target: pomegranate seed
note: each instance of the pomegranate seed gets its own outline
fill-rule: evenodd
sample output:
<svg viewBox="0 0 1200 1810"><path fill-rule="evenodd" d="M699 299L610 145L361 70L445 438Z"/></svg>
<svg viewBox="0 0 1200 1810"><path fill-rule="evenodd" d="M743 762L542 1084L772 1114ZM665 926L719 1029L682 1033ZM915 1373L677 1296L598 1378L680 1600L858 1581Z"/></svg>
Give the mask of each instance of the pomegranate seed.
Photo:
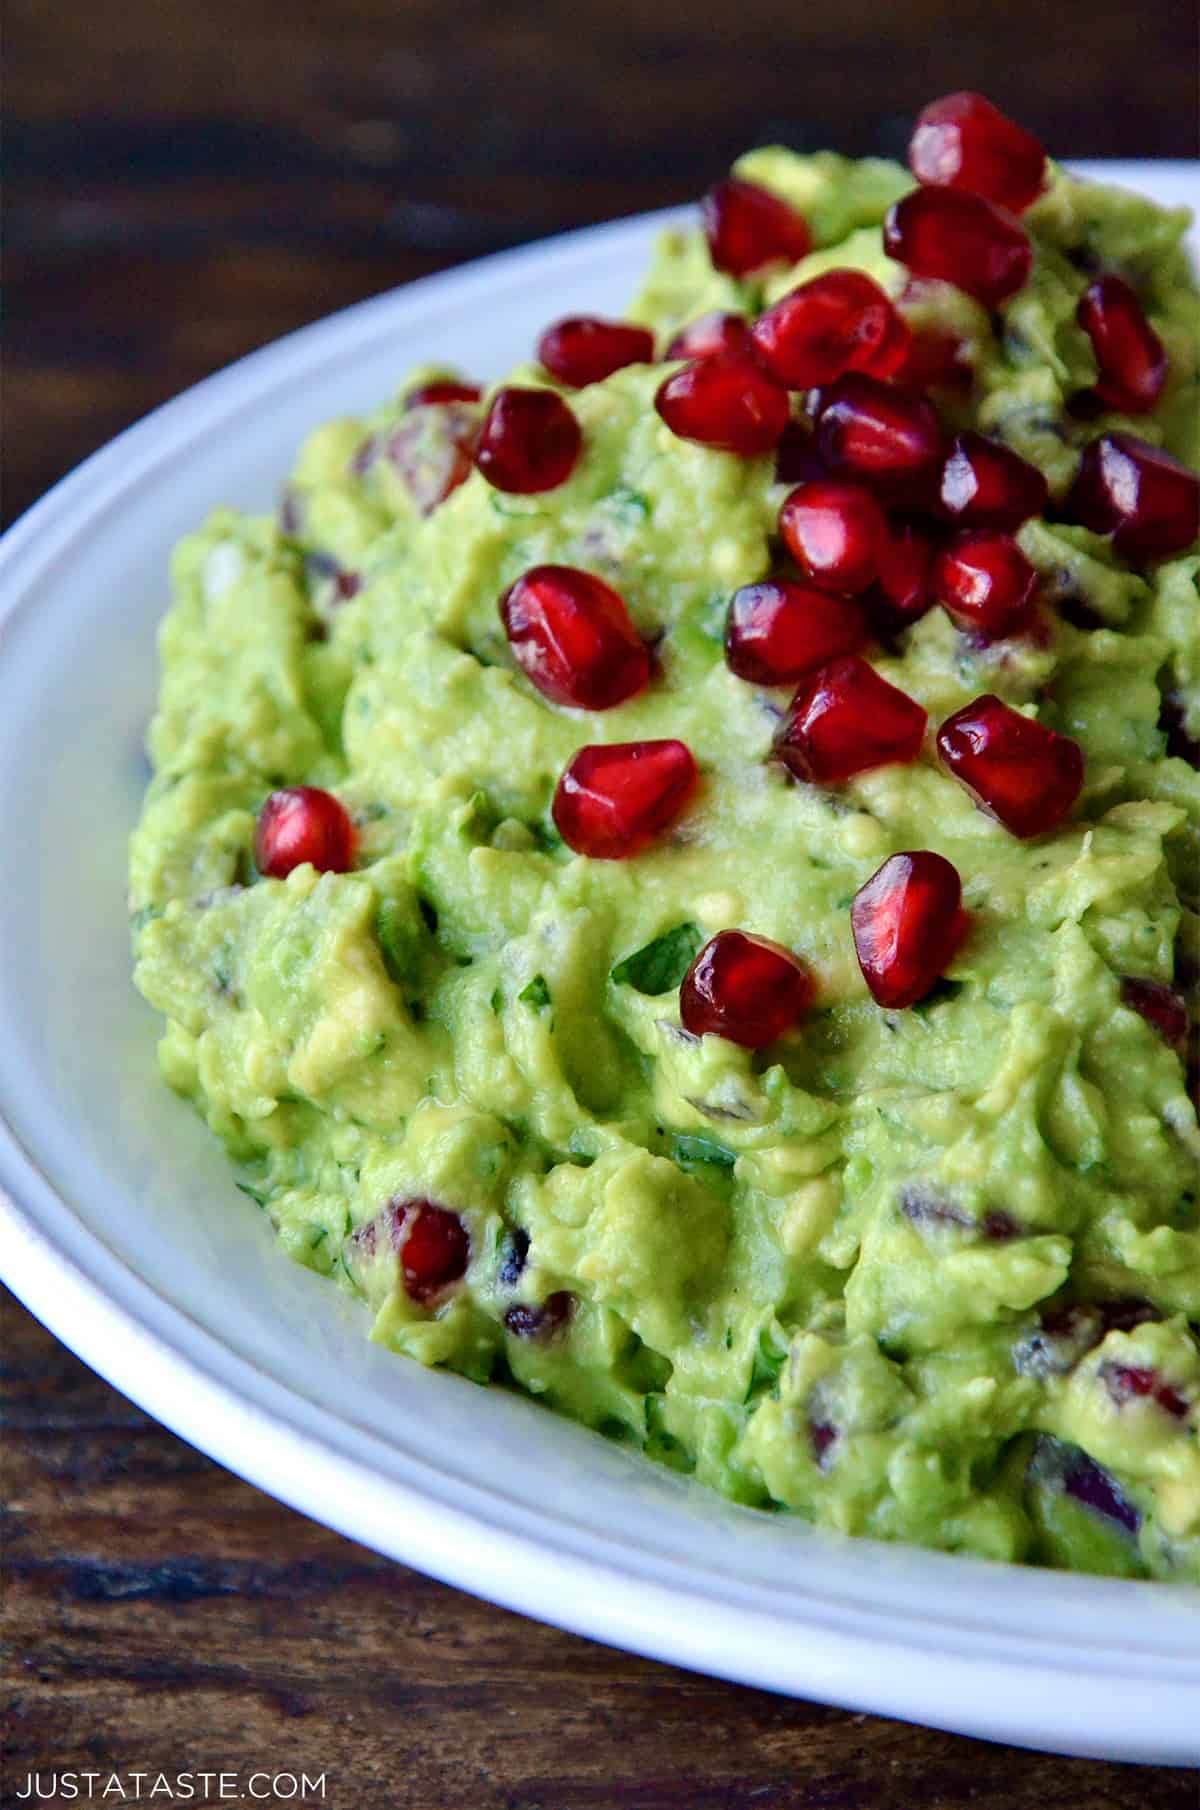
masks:
<svg viewBox="0 0 1200 1810"><path fill-rule="evenodd" d="M572 474L582 451L582 432L569 406L552 391L506 386L495 395L485 417L475 463L488 482L501 491L518 494L534 494L556 488Z"/></svg>
<svg viewBox="0 0 1200 1810"><path fill-rule="evenodd" d="M504 1324L507 1331L515 1336L547 1343L563 1330L572 1316L577 1299L570 1291L556 1291L548 1296L544 1302L538 1305L518 1303L510 1307L504 1315Z"/></svg>
<svg viewBox="0 0 1200 1810"><path fill-rule="evenodd" d="M556 703L592 710L611 709L643 689L650 678L651 660L619 593L595 575L567 566L545 565L532 567L515 582L499 601L500 615L518 664L542 694Z"/></svg>
<svg viewBox="0 0 1200 1810"><path fill-rule="evenodd" d="M875 498L863 486L845 479L832 478L801 485L787 496L780 510L779 529L787 548L802 570L812 581L827 589L852 594L863 591L877 575L888 537L887 523Z"/></svg>
<svg viewBox="0 0 1200 1810"><path fill-rule="evenodd" d="M851 907L851 924L859 963L873 998L882 1006L896 1010L911 1006L926 995L950 963L966 931L966 922L961 909L961 881L953 865L935 852L921 851L896 854L887 860L856 894Z"/></svg>
<svg viewBox="0 0 1200 1810"><path fill-rule="evenodd" d="M861 371L880 378L894 374L906 356L910 341L909 331L881 286L862 272L838 269L824 273L794 289L761 315L750 331L757 351L768 371L788 389L799 390L830 383L848 371Z"/></svg>
<svg viewBox="0 0 1200 1810"><path fill-rule="evenodd" d="M919 392L928 389L966 390L973 386L975 371L965 353L965 343L954 333L929 326L911 328L912 336L908 353L895 375L898 382Z"/></svg>
<svg viewBox="0 0 1200 1810"><path fill-rule="evenodd" d="M1163 1316L1160 1310L1147 1300L1136 1297L1122 1297L1095 1304L1093 1311L1098 1314L1102 1330L1101 1337L1111 1330L1130 1331L1140 1325L1162 1321Z"/></svg>
<svg viewBox="0 0 1200 1810"><path fill-rule="evenodd" d="M479 429L474 410L459 402L414 403L410 397L400 423L387 434L383 448L384 454L407 488L420 515L427 516L468 478L472 469Z"/></svg>
<svg viewBox="0 0 1200 1810"><path fill-rule="evenodd" d="M958 627L975 632L987 642L1019 634L1032 623L1031 603L1038 580L1038 572L1010 534L982 529L958 535L934 560L930 585L935 596Z"/></svg>
<svg viewBox="0 0 1200 1810"><path fill-rule="evenodd" d="M738 354L718 354L696 360L667 378L658 389L654 405L666 425L676 436L713 448L748 457L765 453L775 446L786 428L790 412L786 392L771 380L756 361Z"/></svg>
<svg viewBox="0 0 1200 1810"><path fill-rule="evenodd" d="M1134 290L1121 277L1106 273L1090 285L1078 306L1077 319L1091 340L1099 371L1095 394L1108 407L1130 414L1149 412L1157 405L1167 375L1167 358L1161 340L1150 325Z"/></svg>
<svg viewBox="0 0 1200 1810"><path fill-rule="evenodd" d="M811 233L805 218L779 197L757 185L737 177L730 177L715 186L701 201L702 224L714 268L741 278L774 263L796 263L811 250Z"/></svg>
<svg viewBox="0 0 1200 1810"><path fill-rule="evenodd" d="M860 607L849 598L837 597L810 584L785 578L773 578L741 587L731 599L725 641L726 662L736 675L755 684L770 685L792 682L837 655L856 652L868 639L867 624Z"/></svg>
<svg viewBox="0 0 1200 1810"><path fill-rule="evenodd" d="M669 343L665 355L666 360L682 358L694 359L724 353L752 354L753 348L749 324L744 316L732 312L713 311L702 316L682 328Z"/></svg>
<svg viewBox="0 0 1200 1810"><path fill-rule="evenodd" d="M946 720L937 733L937 746L945 764L982 806L1015 835L1026 839L1053 830L1072 808L1082 787L1085 760L1078 744L1010 708L994 695L984 694Z"/></svg>
<svg viewBox="0 0 1200 1810"><path fill-rule="evenodd" d="M817 415L817 445L828 468L886 487L911 480L930 468L942 452L942 434L935 410L923 396L860 373L847 374L823 392Z"/></svg>
<svg viewBox="0 0 1200 1810"><path fill-rule="evenodd" d="M1144 1300L1131 1296L1101 1303L1077 1302L1049 1306L1040 1311L1038 1325L1013 1347L1014 1362L1019 1373L1042 1376L1067 1374L1113 1330L1130 1331L1139 1325L1162 1319L1159 1310Z"/></svg>
<svg viewBox="0 0 1200 1810"><path fill-rule="evenodd" d="M797 778L829 785L885 764L913 762L919 754L927 721L926 711L908 695L886 681L860 656L844 656L828 662L799 687L775 741L775 753Z"/></svg>
<svg viewBox="0 0 1200 1810"><path fill-rule="evenodd" d="M1085 448L1080 468L1066 502L1067 517L1098 533L1112 534L1114 547L1123 556L1135 562L1165 558L1184 551L1200 534L1200 477L1170 455L1133 436L1120 432L1100 436Z"/></svg>
<svg viewBox="0 0 1200 1810"><path fill-rule="evenodd" d="M939 481L939 505L945 516L964 525L1014 530L1026 520L1045 511L1049 490L1044 474L1003 443L969 429L956 437L942 465Z"/></svg>
<svg viewBox="0 0 1200 1810"><path fill-rule="evenodd" d="M582 387L604 379L619 369L632 364L653 362L654 356L654 338L649 329L625 322L615 322L593 317L567 317L546 330L538 341L537 354L540 363L559 381L573 387Z"/></svg>
<svg viewBox="0 0 1200 1810"><path fill-rule="evenodd" d="M694 759L687 745L676 739L586 746L577 751L559 779L552 806L553 820L564 841L575 852L596 859L625 859L641 851L675 820L689 800L698 778Z"/></svg>
<svg viewBox="0 0 1200 1810"><path fill-rule="evenodd" d="M475 404L481 400L482 392L479 386L452 380L436 380L410 391L404 398L404 408L408 410L419 407L454 403Z"/></svg>
<svg viewBox="0 0 1200 1810"><path fill-rule="evenodd" d="M950 94L926 106L918 117L908 152L909 167L919 183L966 191L1000 205L1015 214L1024 211L1040 193L1045 179L1045 151L1037 138L1003 114L981 94L965 91Z"/></svg>
<svg viewBox="0 0 1200 1810"><path fill-rule="evenodd" d="M776 449L774 479L776 483L796 484L809 482L829 475L818 452L812 429L806 421L793 418L788 423Z"/></svg>
<svg viewBox="0 0 1200 1810"><path fill-rule="evenodd" d="M1169 1045L1177 1047L1184 1043L1189 1030L1189 1016L1186 1000L1169 985L1145 978L1127 977L1122 979L1120 993L1122 1002L1137 1012L1154 1027Z"/></svg>
<svg viewBox="0 0 1200 1810"><path fill-rule="evenodd" d="M262 875L282 879L300 865L309 864L321 872L346 872L353 866L356 839L353 825L341 802L320 788L303 785L278 790L270 794L259 811L254 838L254 855L257 868Z"/></svg>
<svg viewBox="0 0 1200 1810"><path fill-rule="evenodd" d="M399 1255L405 1291L417 1303L426 1304L464 1275L470 1258L470 1239L464 1223L457 1214L425 1199L394 1200L389 1204L392 1217L392 1242Z"/></svg>
<svg viewBox="0 0 1200 1810"><path fill-rule="evenodd" d="M1100 1373L1111 1399L1119 1406L1134 1398L1150 1398L1172 1416L1181 1419L1186 1418L1189 1407L1187 1400L1174 1386L1166 1382L1156 1370L1151 1367L1104 1363L1100 1367Z"/></svg>
<svg viewBox="0 0 1200 1810"><path fill-rule="evenodd" d="M884 250L919 276L948 281L990 307L997 307L1024 287L1032 270L1032 248L1020 222L980 196L948 188L929 187L916 190L892 205L884 224Z"/></svg>
<svg viewBox="0 0 1200 1810"><path fill-rule="evenodd" d="M808 1425L810 1444L814 1460L819 1468L827 1469L832 1461L828 1459L829 1450L836 1442L838 1436L836 1427L829 1423L810 1419Z"/></svg>
<svg viewBox="0 0 1200 1810"><path fill-rule="evenodd" d="M814 987L807 969L791 951L770 940L735 930L718 932L699 950L680 987L680 1013L684 1028L696 1037L713 1033L745 1047L756 1048L774 1041L795 1024L811 1002Z"/></svg>
<svg viewBox="0 0 1200 1810"><path fill-rule="evenodd" d="M928 582L934 547L925 534L910 524L893 524L879 555L877 582L863 595L862 602L875 633L889 637L910 626L928 612L935 602Z"/></svg>

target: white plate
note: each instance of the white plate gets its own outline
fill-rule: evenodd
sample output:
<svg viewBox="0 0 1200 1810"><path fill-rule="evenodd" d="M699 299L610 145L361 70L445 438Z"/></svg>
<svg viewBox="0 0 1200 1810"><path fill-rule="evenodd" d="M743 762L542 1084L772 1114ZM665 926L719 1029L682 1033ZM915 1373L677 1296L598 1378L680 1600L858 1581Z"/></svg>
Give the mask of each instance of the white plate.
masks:
<svg viewBox="0 0 1200 1810"><path fill-rule="evenodd" d="M365 1343L365 1312L277 1252L264 1221L234 1188L222 1152L154 1072L155 1019L129 985L124 846L146 780L140 740L156 691L155 627L164 607L170 546L216 502L269 508L304 431L327 417L372 406L416 359L460 360L486 378L525 355L548 314L620 311L662 217L617 223L506 254L371 301L298 333L205 382L126 433L47 495L5 538L0 561L0 1256L10 1285L89 1364L178 1433L278 1497L367 1544L494 1601L614 1644L756 1685L999 1739L1083 1754L1182 1762L1200 1758L1200 1594L1184 1589L1041 1572L821 1535L797 1520L738 1509L522 1399L408 1363ZM1174 201L1200 192L1196 165L1126 165L1109 173Z"/></svg>

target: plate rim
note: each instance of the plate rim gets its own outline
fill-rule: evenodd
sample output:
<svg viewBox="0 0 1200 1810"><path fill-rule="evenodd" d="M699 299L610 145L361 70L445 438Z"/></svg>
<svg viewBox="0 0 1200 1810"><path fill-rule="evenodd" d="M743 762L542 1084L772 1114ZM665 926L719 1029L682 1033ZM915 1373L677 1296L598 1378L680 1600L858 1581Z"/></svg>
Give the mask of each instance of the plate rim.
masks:
<svg viewBox="0 0 1200 1810"><path fill-rule="evenodd" d="M725 1594L672 1559L579 1551L595 1534L565 1539L561 1516L509 1514L505 1527L463 1498L489 1498L486 1485L454 1483L459 1502L383 1474L346 1447L370 1445L359 1428L351 1442L335 1414L255 1367L157 1292L78 1221L0 1115L0 1270L14 1292L70 1349L153 1416L261 1489L351 1538L496 1603L613 1645L743 1683L1051 1751L1185 1763L1198 1760L1193 1694L1200 1683L1200 1647L1176 1664L1170 1652L1139 1655L1144 1675L1132 1684L1091 1645L972 1629L942 1616L921 1617L928 1640L901 1633L895 1609L873 1611L807 1594L803 1616L748 1604L745 1580L733 1580ZM479 291L529 283L531 264L555 266L615 254L693 212L675 207L587 227L493 254L356 303L247 355L165 403L101 448L24 512L0 541L0 650L37 583L4 584L30 558L46 574L98 517L240 409L253 406L303 369L335 364L445 297L466 305ZM1057 1585L1151 1609L1167 1585L1055 1576ZM1082 173L1150 182L1159 170L1200 186L1200 161L1076 166ZM954 1555L923 1553L953 1576L1028 1581L1048 1574ZM819 1649L797 1656L794 1635L819 1629ZM1075 1707L1081 1676L1094 1686L1086 1714ZM964 1667L977 1684L975 1707L963 1703ZM880 1658L894 1659L894 1684L881 1683ZM486 1567L472 1556L486 1530ZM942 1686L948 1710L930 1704Z"/></svg>

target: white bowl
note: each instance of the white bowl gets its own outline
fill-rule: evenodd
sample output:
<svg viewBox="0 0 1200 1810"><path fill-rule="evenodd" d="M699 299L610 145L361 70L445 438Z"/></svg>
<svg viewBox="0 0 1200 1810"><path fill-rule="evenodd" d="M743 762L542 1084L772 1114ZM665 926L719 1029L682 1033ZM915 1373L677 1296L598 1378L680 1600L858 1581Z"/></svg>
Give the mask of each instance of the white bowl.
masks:
<svg viewBox="0 0 1200 1810"><path fill-rule="evenodd" d="M155 1074L156 1019L130 987L124 851L146 776L140 741L156 690L155 625L165 606L169 548L217 502L269 508L304 431L334 414L369 408L416 359L460 360L486 378L526 354L547 314L620 311L662 217L606 225L423 281L308 328L203 383L122 436L49 494L5 537L0 562L0 1256L10 1285L88 1363L179 1434L282 1499L366 1544L492 1600L617 1645L752 1684L1003 1740L1082 1754L1176 1762L1200 1759L1200 1594L1186 1589L1050 1573L821 1535L795 1519L738 1509L518 1397L422 1369L365 1343L365 1312L278 1252L263 1220L233 1185L222 1152ZM1200 192L1196 165L1111 166L1111 175L1174 201Z"/></svg>

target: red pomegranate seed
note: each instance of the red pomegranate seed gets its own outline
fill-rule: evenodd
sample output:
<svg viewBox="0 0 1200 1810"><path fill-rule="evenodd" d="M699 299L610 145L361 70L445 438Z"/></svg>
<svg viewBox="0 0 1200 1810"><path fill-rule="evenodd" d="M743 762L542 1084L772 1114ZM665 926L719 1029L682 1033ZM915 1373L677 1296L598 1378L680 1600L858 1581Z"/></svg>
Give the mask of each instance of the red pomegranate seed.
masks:
<svg viewBox="0 0 1200 1810"><path fill-rule="evenodd" d="M405 410L426 406L444 405L452 403L475 404L481 400L482 392L479 386L454 380L436 380L410 391L404 398Z"/></svg>
<svg viewBox="0 0 1200 1810"><path fill-rule="evenodd" d="M748 457L765 453L777 444L787 425L790 410L786 392L773 382L757 362L739 354L718 354L696 360L667 378L657 391L654 405L669 429L679 437L713 448Z"/></svg>
<svg viewBox="0 0 1200 1810"><path fill-rule="evenodd" d="M427 516L468 478L471 472L479 430L475 411L459 401L416 403L408 399L400 423L387 434L382 451L407 488L420 515Z"/></svg>
<svg viewBox="0 0 1200 1810"><path fill-rule="evenodd" d="M321 872L347 872L354 862L356 839L353 825L341 802L321 788L304 785L279 789L269 795L258 813L254 840L254 860L261 875L283 879L300 865L309 864Z"/></svg>
<svg viewBox="0 0 1200 1810"><path fill-rule="evenodd" d="M688 802L697 781L697 770L691 751L682 741L666 740L584 746L573 757L559 780L552 806L553 819L565 843L577 853L596 859L625 859L641 851L672 823Z"/></svg>
<svg viewBox="0 0 1200 1810"><path fill-rule="evenodd" d="M538 341L537 355L540 362L559 382L578 388L602 380L624 366L654 361L654 337L649 329L626 322L615 322L593 317L566 317L548 328Z"/></svg>
<svg viewBox="0 0 1200 1810"><path fill-rule="evenodd" d="M504 1315L504 1324L507 1331L515 1336L540 1342L549 1342L563 1330L572 1316L577 1299L570 1291L555 1291L540 1304L517 1303L510 1307Z"/></svg>
<svg viewBox="0 0 1200 1810"><path fill-rule="evenodd" d="M475 463L488 482L501 491L518 494L533 494L556 488L572 474L582 451L582 434L574 414L564 400L551 390L507 387L496 393L484 419Z"/></svg>
<svg viewBox="0 0 1200 1810"><path fill-rule="evenodd" d="M909 167L920 184L950 187L980 196L1017 214L1029 206L1041 191L1045 178L1045 151L1037 138L1003 114L981 94L967 91L953 93L931 103L919 114L908 152Z"/></svg>
<svg viewBox="0 0 1200 1810"><path fill-rule="evenodd" d="M1094 394L1103 405L1127 414L1151 412L1160 398L1167 372L1167 358L1162 342L1149 323L1134 290L1120 277L1109 273L1092 282L1078 306L1077 320L1090 337L1099 372Z"/></svg>
<svg viewBox="0 0 1200 1810"><path fill-rule="evenodd" d="M966 922L961 909L961 881L952 863L930 851L898 853L887 860L856 894L851 907L851 925L859 963L872 996L880 1005L894 1009L910 1007L926 995L950 963L965 934Z"/></svg>
<svg viewBox="0 0 1200 1810"><path fill-rule="evenodd" d="M775 753L797 778L820 784L833 784L885 764L914 762L920 751L927 721L926 711L913 699L884 679L860 656L845 656L832 660L808 678L797 691L775 741Z"/></svg>
<svg viewBox="0 0 1200 1810"><path fill-rule="evenodd" d="M688 324L677 333L668 346L665 355L666 360L682 358L695 359L722 353L752 354L753 347L749 324L744 316L732 312L713 311Z"/></svg>
<svg viewBox="0 0 1200 1810"><path fill-rule="evenodd" d="M817 445L822 458L829 468L886 488L910 481L934 465L942 451L942 433L935 410L923 396L864 374L850 373L823 391L817 415Z"/></svg>
<svg viewBox="0 0 1200 1810"><path fill-rule="evenodd" d="M929 582L933 545L922 531L910 524L893 522L879 557L877 582L863 595L862 602L875 633L890 637L912 625L932 608L934 601Z"/></svg>
<svg viewBox="0 0 1200 1810"><path fill-rule="evenodd" d="M1189 1410L1188 1400L1174 1386L1164 1380L1158 1371L1149 1366L1133 1366L1114 1363L1103 1363L1100 1367L1100 1374L1112 1400L1119 1406L1134 1398L1151 1399L1168 1414L1179 1419L1187 1418Z"/></svg>
<svg viewBox="0 0 1200 1810"><path fill-rule="evenodd" d="M544 565L530 568L504 593L499 605L501 618L518 664L542 694L557 703L592 710L610 709L642 690L649 681L651 666L650 653L638 634L619 593L597 576L568 566Z"/></svg>
<svg viewBox="0 0 1200 1810"><path fill-rule="evenodd" d="M425 1199L393 1200L390 1204L392 1219L392 1243L398 1253L406 1293L417 1303L426 1304L464 1275L470 1258L470 1239L464 1223L457 1214Z"/></svg>
<svg viewBox="0 0 1200 1810"><path fill-rule="evenodd" d="M741 587L731 599L725 641L726 663L738 677L757 684L770 685L793 682L835 656L858 651L868 639L867 623L860 607L849 598L835 596L813 585L785 578L772 578Z"/></svg>
<svg viewBox="0 0 1200 1810"><path fill-rule="evenodd" d="M884 248L888 255L909 268L915 275L948 281L990 307L997 307L1024 287L1032 270L1032 248L1020 222L980 196L949 188L921 187L892 205L884 223Z"/></svg>
<svg viewBox="0 0 1200 1810"><path fill-rule="evenodd" d="M696 1037L713 1033L745 1047L756 1048L774 1041L794 1025L811 1003L814 987L807 969L791 951L770 940L735 930L717 932L699 951L680 986L680 1014L684 1028Z"/></svg>
<svg viewBox="0 0 1200 1810"><path fill-rule="evenodd" d="M1067 517L1098 533L1112 535L1115 549L1134 563L1165 558L1183 551L1200 535L1200 477L1170 455L1127 433L1101 435L1085 448L1080 468L1066 502Z"/></svg>
<svg viewBox="0 0 1200 1810"><path fill-rule="evenodd" d="M776 449L774 481L778 483L796 484L811 482L829 475L816 447L815 435L807 421L793 418L788 423Z"/></svg>
<svg viewBox="0 0 1200 1810"><path fill-rule="evenodd" d="M1026 520L1045 511L1049 488L1042 473L1003 443L969 429L956 437L941 468L938 487L940 508L947 517L965 526L1014 529Z"/></svg>
<svg viewBox="0 0 1200 1810"><path fill-rule="evenodd" d="M965 343L954 333L929 326L911 328L912 336L909 351L895 375L897 382L921 392L930 389L968 390L974 382L974 369L966 353Z"/></svg>
<svg viewBox="0 0 1200 1810"><path fill-rule="evenodd" d="M779 531L792 557L809 578L825 589L852 594L864 591L877 575L888 536L888 526L878 503L863 486L845 479L832 478L803 484L789 494L780 510Z"/></svg>
<svg viewBox="0 0 1200 1810"><path fill-rule="evenodd" d="M737 177L730 177L715 186L701 201L702 224L714 268L741 278L775 263L796 263L811 250L811 233L805 218L781 198L757 185Z"/></svg>
<svg viewBox="0 0 1200 1810"><path fill-rule="evenodd" d="M750 331L761 361L780 384L795 391L830 383L847 371L860 371L881 378L894 374L906 356L911 338L907 327L882 288L866 274L850 269L836 269L818 276L789 292L759 317Z"/></svg>
<svg viewBox="0 0 1200 1810"><path fill-rule="evenodd" d="M1015 835L1025 839L1053 830L1072 808L1082 788L1085 760L1078 744L1010 708L994 695L984 694L946 720L937 733L937 746L943 762L984 808Z"/></svg>
<svg viewBox="0 0 1200 1810"><path fill-rule="evenodd" d="M808 1419L808 1429L811 1449L814 1460L820 1469L828 1469L833 1460L829 1457L830 1450L836 1443L838 1436L837 1428L829 1422Z"/></svg>
<svg viewBox="0 0 1200 1810"><path fill-rule="evenodd" d="M1189 1015L1186 1001L1183 996L1164 983L1145 978L1127 977L1121 980L1120 995L1123 1003L1137 1012L1156 1029L1166 1042L1173 1047L1181 1046L1186 1039L1189 1027Z"/></svg>
<svg viewBox="0 0 1200 1810"><path fill-rule="evenodd" d="M1019 634L1032 622L1031 605L1039 574L1012 536L998 531L978 530L956 536L934 561L930 588L956 625L991 641Z"/></svg>

